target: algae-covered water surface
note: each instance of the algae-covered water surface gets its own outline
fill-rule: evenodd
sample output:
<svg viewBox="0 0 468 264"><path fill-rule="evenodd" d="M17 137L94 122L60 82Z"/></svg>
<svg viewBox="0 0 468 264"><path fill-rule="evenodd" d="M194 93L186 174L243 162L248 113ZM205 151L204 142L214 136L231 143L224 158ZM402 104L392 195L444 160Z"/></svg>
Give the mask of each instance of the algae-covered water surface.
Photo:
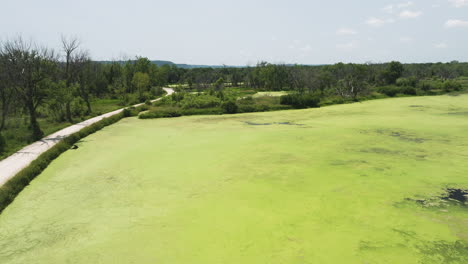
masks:
<svg viewBox="0 0 468 264"><path fill-rule="evenodd" d="M192 264L233 263L468 263L468 208L464 199L468 185L468 95L379 100L317 109L219 116L198 116L152 120L126 119L82 140L78 149L65 152L33 181L0 216L0 263L188 263Z"/></svg>

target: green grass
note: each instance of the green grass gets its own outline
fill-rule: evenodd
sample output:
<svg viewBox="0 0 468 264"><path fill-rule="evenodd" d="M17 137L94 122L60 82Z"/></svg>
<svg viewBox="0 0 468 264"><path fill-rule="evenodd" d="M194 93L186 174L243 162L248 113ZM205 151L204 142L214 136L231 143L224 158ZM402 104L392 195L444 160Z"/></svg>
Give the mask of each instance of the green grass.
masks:
<svg viewBox="0 0 468 264"><path fill-rule="evenodd" d="M4 152L0 154L0 160L5 158L19 150L29 144L33 142L31 139L31 132L28 128L28 119L20 118L13 118L8 120L8 127L2 132L6 140L6 148ZM39 118L38 121L45 135L48 135L58 131L70 125L70 123L62 122L64 123L55 122L45 118Z"/></svg>
<svg viewBox="0 0 468 264"><path fill-rule="evenodd" d="M192 263L351 263L468 263L468 210L466 206L441 202L437 197L443 195L447 187L468 189L468 95L454 96L413 97L378 100L315 109L218 116L198 116L150 120L128 118L83 139L79 144L79 149L65 152L28 186L0 216L0 263ZM425 200L424 205L415 200Z"/></svg>
<svg viewBox="0 0 468 264"><path fill-rule="evenodd" d="M28 128L29 120L27 116L21 117L23 118L17 117L7 119L7 128L2 132L7 142L5 151L0 154L0 161L33 142L31 139L31 132ZM91 104L93 112L91 115L80 118L74 118L74 122L78 123L92 117L96 116L122 108L121 100L115 99L94 99ZM69 122L58 122L46 117L40 117L38 120L39 124L45 135L49 135L58 131L71 125Z"/></svg>
<svg viewBox="0 0 468 264"><path fill-rule="evenodd" d="M95 114L98 115L104 114L118 109L122 108L122 101L119 99L96 99L91 102L92 109Z"/></svg>
<svg viewBox="0 0 468 264"><path fill-rule="evenodd" d="M285 95L289 94L288 93L287 91L268 91L264 92L258 92L256 93L251 97L255 98L268 96L271 97L279 97Z"/></svg>

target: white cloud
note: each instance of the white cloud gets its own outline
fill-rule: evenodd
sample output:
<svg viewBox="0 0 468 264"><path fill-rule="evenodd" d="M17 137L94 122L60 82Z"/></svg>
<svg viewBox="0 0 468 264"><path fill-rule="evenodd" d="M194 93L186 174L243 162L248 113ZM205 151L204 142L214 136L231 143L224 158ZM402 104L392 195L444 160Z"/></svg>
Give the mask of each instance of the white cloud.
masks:
<svg viewBox="0 0 468 264"><path fill-rule="evenodd" d="M406 8L410 6L414 5L414 2L410 1L407 2L398 4L397 7L401 9L402 8Z"/></svg>
<svg viewBox="0 0 468 264"><path fill-rule="evenodd" d="M394 11L394 6L392 5L388 5L384 7L383 10L384 11L387 13L392 14Z"/></svg>
<svg viewBox="0 0 468 264"><path fill-rule="evenodd" d="M449 1L454 7L459 8L463 7L464 6L468 6L468 0L449 0Z"/></svg>
<svg viewBox="0 0 468 264"><path fill-rule="evenodd" d="M374 27L379 27L389 23L393 23L395 21L392 19L382 19L374 17L372 17L367 20L366 19L366 24L367 24Z"/></svg>
<svg viewBox="0 0 468 264"><path fill-rule="evenodd" d="M407 36L403 37L399 37L401 38L399 39L401 43L411 43L413 42L413 38L409 37L405 37Z"/></svg>
<svg viewBox="0 0 468 264"><path fill-rule="evenodd" d="M353 29L349 28L341 28L337 30L336 34L339 35L356 35L357 33L357 31Z"/></svg>
<svg viewBox="0 0 468 264"><path fill-rule="evenodd" d="M445 25L447 28L462 27L468 27L468 21L459 20L455 19L451 19L446 22Z"/></svg>
<svg viewBox="0 0 468 264"><path fill-rule="evenodd" d="M336 47L338 49L346 51L352 50L356 48L357 48L359 43L356 41L352 41L350 42L341 44L337 44Z"/></svg>
<svg viewBox="0 0 468 264"><path fill-rule="evenodd" d="M448 47L448 45L444 42L440 42L442 43L438 43L434 44L434 48L440 49L444 49Z"/></svg>
<svg viewBox="0 0 468 264"><path fill-rule="evenodd" d="M402 18L416 18L422 15L422 12L420 11L415 11L405 10L401 12L400 11L399 17Z"/></svg>

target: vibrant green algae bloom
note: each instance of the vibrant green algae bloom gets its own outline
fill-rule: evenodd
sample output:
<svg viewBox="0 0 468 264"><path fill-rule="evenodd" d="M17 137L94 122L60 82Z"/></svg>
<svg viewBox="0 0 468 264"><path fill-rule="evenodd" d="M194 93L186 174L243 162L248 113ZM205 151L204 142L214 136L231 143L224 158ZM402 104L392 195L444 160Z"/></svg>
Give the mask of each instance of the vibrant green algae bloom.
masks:
<svg viewBox="0 0 468 264"><path fill-rule="evenodd" d="M198 116L152 120L126 119L82 140L78 149L67 151L34 180L0 216L0 263L84 263L168 263L172 264L267 263L357 263L468 263L468 206L463 202L464 192L468 187L468 95L454 96L420 97L379 100L316 109L218 116Z"/></svg>

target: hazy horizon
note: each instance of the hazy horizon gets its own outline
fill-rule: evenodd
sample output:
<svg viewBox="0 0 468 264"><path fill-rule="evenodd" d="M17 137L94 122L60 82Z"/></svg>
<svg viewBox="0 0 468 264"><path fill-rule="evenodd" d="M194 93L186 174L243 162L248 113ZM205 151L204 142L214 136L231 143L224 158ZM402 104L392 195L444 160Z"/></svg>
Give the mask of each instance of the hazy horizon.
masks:
<svg viewBox="0 0 468 264"><path fill-rule="evenodd" d="M106 60L121 59L143 56L155 60L165 60L181 64L214 65L230 65L234 66L253 65L260 61L291 64L331 64L339 62L370 62L377 63L397 60L406 63L468 61L468 0L394 1L311 1L299 0L286 2L280 1L226 1L202 0L195 3L191 1L151 1L147 0L123 1L104 0L97 2L86 0L77 2L53 0L37 1L27 0L3 3L4 14L0 17L0 41L20 36L50 47L59 48L61 35L77 37L95 60Z"/></svg>

